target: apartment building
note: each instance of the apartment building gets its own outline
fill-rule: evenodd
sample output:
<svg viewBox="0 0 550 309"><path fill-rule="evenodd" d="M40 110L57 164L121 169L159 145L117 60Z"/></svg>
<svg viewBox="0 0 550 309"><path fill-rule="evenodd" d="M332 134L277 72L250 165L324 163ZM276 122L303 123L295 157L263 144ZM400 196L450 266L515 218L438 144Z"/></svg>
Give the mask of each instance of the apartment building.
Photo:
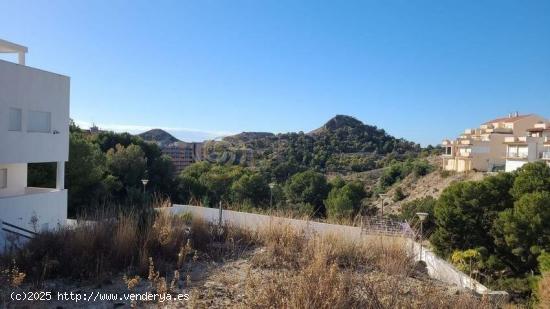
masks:
<svg viewBox="0 0 550 309"><path fill-rule="evenodd" d="M482 124L477 128L467 129L459 137L454 140L445 139L442 143L443 150L442 161L442 166L444 170L461 172L473 171L504 171L506 168L506 160L507 146L504 139L523 136L531 128L537 123L545 121L542 117L534 114L522 115L515 113L504 117L491 120Z"/></svg>
<svg viewBox="0 0 550 309"><path fill-rule="evenodd" d="M0 60L0 252L12 243L31 237L37 232L53 228L65 224L67 216L67 191L64 186L65 163L68 159L69 147L69 103L70 81L69 77L26 66L25 61L26 47L5 41L0 39L0 52L18 54L18 63ZM28 163L56 162L57 167L56 184L55 188L35 188L27 186Z"/></svg>
<svg viewBox="0 0 550 309"><path fill-rule="evenodd" d="M203 157L202 152L202 143L197 143L175 142L162 147L162 153L167 155L171 158L174 165L174 171L175 175L179 175L180 172L186 167L196 162L201 161Z"/></svg>
<svg viewBox="0 0 550 309"><path fill-rule="evenodd" d="M546 162L550 167L550 122L546 121L542 121L537 123L531 128L527 130L524 136L505 137L505 141L506 148L506 171L511 172L521 167L526 163L533 162L541 160Z"/></svg>

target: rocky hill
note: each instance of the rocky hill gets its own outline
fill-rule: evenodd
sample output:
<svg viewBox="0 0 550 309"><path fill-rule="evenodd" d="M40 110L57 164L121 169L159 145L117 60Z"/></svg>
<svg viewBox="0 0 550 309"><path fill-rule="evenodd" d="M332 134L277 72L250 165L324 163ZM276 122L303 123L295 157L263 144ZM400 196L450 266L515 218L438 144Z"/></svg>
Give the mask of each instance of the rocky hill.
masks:
<svg viewBox="0 0 550 309"><path fill-rule="evenodd" d="M138 135L140 137L146 141L155 142L162 146L172 143L180 141L169 133L161 129L153 129L142 133Z"/></svg>
<svg viewBox="0 0 550 309"><path fill-rule="evenodd" d="M317 135L323 134L327 131L332 131L348 127L349 128L360 128L365 126L370 127L363 124L362 122L353 117L344 115L337 115L328 121L321 127L317 129L310 132L310 134Z"/></svg>

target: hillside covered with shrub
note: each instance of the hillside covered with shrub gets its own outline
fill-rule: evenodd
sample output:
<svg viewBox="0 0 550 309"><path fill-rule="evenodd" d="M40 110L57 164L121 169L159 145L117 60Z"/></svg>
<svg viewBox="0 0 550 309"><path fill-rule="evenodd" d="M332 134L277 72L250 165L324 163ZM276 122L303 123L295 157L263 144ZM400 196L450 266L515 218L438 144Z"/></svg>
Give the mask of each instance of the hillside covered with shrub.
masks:
<svg viewBox="0 0 550 309"><path fill-rule="evenodd" d="M226 137L221 141L209 141L205 147L210 153L218 153L229 152L247 149L253 152L253 160L243 160L237 163L248 165L276 168L280 165L286 165L290 168L301 169L314 169L321 172L356 172L370 170L384 166L385 162L392 159L401 159L418 156L422 148L417 144L404 139L391 136L382 129L366 124L350 116L336 115L321 127L308 133L300 132L277 134L246 132L233 136Z"/></svg>

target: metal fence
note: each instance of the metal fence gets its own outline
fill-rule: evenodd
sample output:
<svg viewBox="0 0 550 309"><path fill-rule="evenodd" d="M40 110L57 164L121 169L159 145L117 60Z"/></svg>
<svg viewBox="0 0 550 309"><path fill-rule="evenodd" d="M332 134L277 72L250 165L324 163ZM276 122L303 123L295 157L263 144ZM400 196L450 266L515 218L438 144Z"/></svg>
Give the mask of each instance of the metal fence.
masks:
<svg viewBox="0 0 550 309"><path fill-rule="evenodd" d="M403 222L387 218L375 217L363 217L361 223L361 230L362 234L371 235L377 235L398 236L411 238L415 240L416 234L409 224L407 222Z"/></svg>

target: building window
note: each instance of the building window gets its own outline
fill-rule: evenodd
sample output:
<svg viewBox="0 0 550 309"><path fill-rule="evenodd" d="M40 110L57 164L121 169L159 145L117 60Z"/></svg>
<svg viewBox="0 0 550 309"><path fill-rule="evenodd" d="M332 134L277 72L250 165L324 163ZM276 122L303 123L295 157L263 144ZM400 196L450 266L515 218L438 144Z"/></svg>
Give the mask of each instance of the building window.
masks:
<svg viewBox="0 0 550 309"><path fill-rule="evenodd" d="M9 111L9 126L8 130L11 131L21 131L22 129L22 110L17 108L10 108Z"/></svg>
<svg viewBox="0 0 550 309"><path fill-rule="evenodd" d="M527 158L528 156L528 147L524 146L509 146L508 149L508 157L513 158Z"/></svg>
<svg viewBox="0 0 550 309"><path fill-rule="evenodd" d="M462 156L466 156L466 157L470 156L471 152L471 148L460 148L459 151L459 155Z"/></svg>
<svg viewBox="0 0 550 309"><path fill-rule="evenodd" d="M33 111L29 111L28 123L27 130L28 132L32 132L51 133L51 113L49 112Z"/></svg>
<svg viewBox="0 0 550 309"><path fill-rule="evenodd" d="M0 189L8 188L7 187L7 169L3 168L5 169L0 169Z"/></svg>

